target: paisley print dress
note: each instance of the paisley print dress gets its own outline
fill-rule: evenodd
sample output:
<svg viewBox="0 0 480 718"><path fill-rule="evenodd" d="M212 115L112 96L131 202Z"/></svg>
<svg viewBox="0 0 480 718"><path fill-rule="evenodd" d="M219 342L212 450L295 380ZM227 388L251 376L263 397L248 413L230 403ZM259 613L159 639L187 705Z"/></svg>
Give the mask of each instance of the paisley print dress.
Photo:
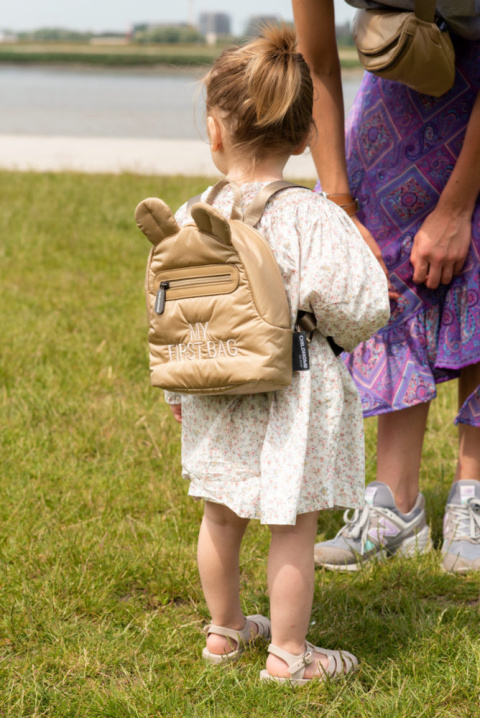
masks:
<svg viewBox="0 0 480 718"><path fill-rule="evenodd" d="M352 194L358 198L360 205L359 218L372 233L379 245L400 299L392 304L390 323L344 358L360 392L364 415L369 416L405 408L435 398L435 384L458 377L461 368L480 361L480 206L478 202L472 220L472 244L462 272L449 285L433 290L413 283L410 254L414 237L425 218L435 206L459 154L472 108L480 85L480 43L453 38L456 52L456 79L453 88L444 97L436 98L418 94L397 82L385 81L366 72L348 120L346 138L348 171ZM480 387L466 401L455 420L480 427Z"/></svg>

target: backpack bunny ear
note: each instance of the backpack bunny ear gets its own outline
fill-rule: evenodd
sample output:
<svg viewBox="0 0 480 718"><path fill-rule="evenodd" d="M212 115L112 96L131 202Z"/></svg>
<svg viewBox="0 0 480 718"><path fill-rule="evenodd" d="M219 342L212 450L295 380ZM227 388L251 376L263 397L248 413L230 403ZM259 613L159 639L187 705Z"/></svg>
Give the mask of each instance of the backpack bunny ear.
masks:
<svg viewBox="0 0 480 718"><path fill-rule="evenodd" d="M176 234L180 229L169 207L161 200L157 198L148 198L141 202L137 207L135 211L135 219L139 228L154 246L167 237Z"/></svg>
<svg viewBox="0 0 480 718"><path fill-rule="evenodd" d="M204 203L197 203L191 208L190 213L197 227L202 231L213 235L226 244L231 244L231 232L229 224L227 220L211 206Z"/></svg>

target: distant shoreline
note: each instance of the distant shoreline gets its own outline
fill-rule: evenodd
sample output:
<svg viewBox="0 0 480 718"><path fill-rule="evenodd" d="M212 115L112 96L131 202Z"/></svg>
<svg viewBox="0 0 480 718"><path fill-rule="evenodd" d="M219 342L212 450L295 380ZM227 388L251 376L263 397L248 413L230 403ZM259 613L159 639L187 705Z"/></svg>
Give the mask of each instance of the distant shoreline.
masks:
<svg viewBox="0 0 480 718"><path fill-rule="evenodd" d="M60 71L76 71L96 73L101 72L111 72L112 74L120 72L124 74L161 75L167 75L190 76L195 75L201 78L205 72L210 66L210 64L198 65L179 65L162 63L144 65L140 64L136 65L114 65L98 63L99 64L71 61L65 62L56 60L47 62L38 60L32 61L19 62L3 60L0 57L0 70L3 68L13 68L44 69Z"/></svg>
<svg viewBox="0 0 480 718"><path fill-rule="evenodd" d="M41 66L84 67L127 70L132 69L150 70L154 72L168 69L189 71L209 67L224 48L195 45L186 46L182 45L137 46L133 45L109 47L84 45L20 44L0 45L0 65L31 66ZM340 48L340 58L342 71L362 71L356 56L354 48Z"/></svg>

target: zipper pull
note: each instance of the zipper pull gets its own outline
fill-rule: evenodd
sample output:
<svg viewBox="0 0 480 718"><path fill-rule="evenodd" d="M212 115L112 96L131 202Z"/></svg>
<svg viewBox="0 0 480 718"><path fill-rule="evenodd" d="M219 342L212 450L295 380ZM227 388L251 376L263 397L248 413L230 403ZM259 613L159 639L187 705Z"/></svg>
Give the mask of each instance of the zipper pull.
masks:
<svg viewBox="0 0 480 718"><path fill-rule="evenodd" d="M155 305L154 309L155 313L159 315L163 314L165 307L166 295L166 291L169 287L170 284L168 280L160 282L160 286L156 296Z"/></svg>

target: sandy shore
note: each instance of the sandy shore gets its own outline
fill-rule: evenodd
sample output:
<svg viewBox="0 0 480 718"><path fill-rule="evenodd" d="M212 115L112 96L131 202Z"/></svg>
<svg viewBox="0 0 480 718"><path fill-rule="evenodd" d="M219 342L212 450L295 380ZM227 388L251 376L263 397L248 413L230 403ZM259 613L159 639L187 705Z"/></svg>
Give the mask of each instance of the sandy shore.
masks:
<svg viewBox="0 0 480 718"><path fill-rule="evenodd" d="M131 172L144 175L183 175L214 176L218 174L211 160L208 145L198 140L166 140L77 137L63 137L7 135L0 135L0 169L27 171L73 171L91 173L112 173ZM287 166L285 175L289 179L313 180L316 176L315 169L311 157L308 152L301 156L291 158Z"/></svg>

